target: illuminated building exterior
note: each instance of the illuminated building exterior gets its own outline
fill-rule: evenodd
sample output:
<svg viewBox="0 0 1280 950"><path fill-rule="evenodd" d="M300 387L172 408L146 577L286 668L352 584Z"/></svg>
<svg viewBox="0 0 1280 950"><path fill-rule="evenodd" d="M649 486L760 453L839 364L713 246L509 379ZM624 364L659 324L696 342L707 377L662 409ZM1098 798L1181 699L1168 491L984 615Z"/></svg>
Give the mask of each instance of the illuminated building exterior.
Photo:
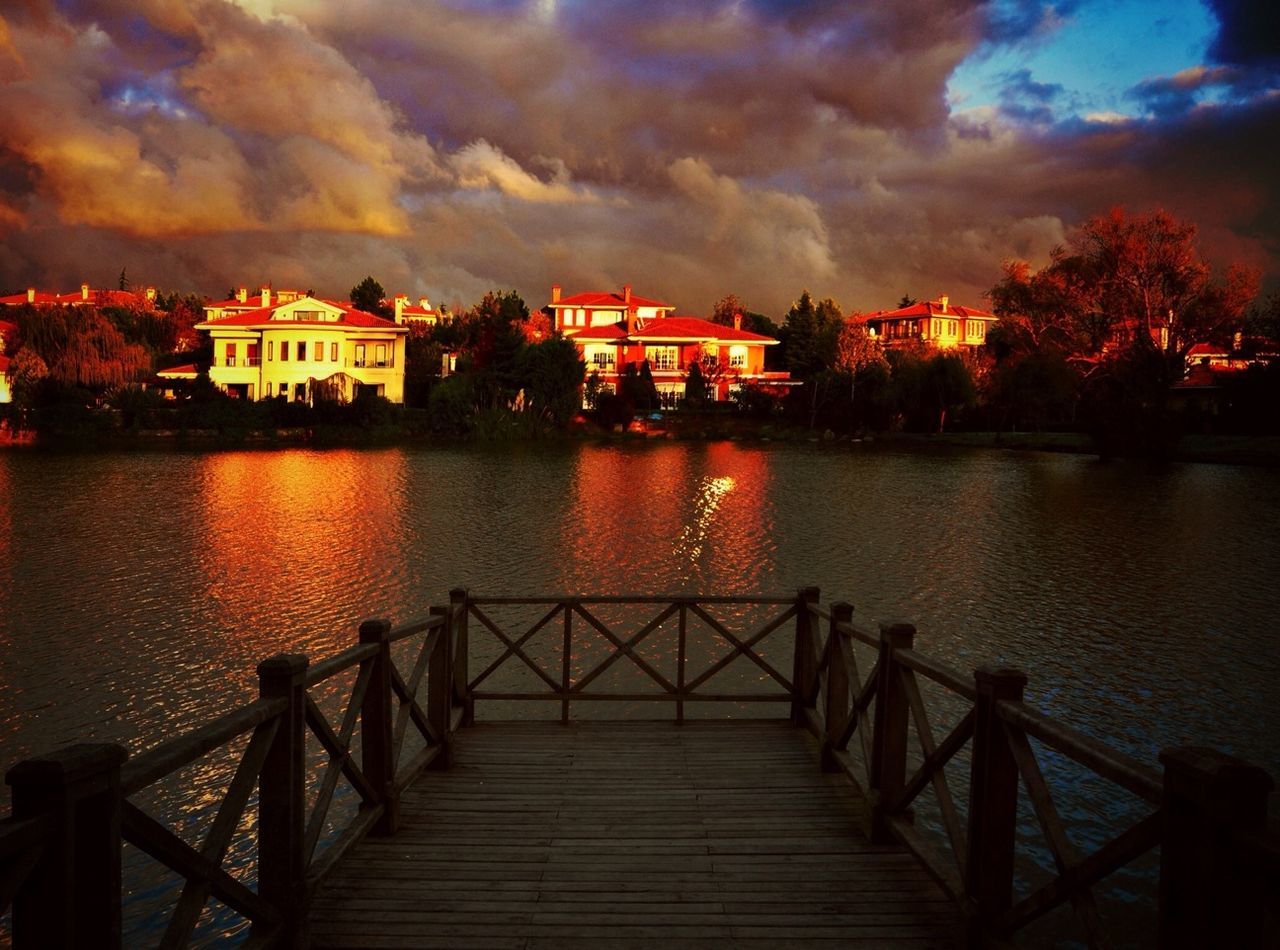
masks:
<svg viewBox="0 0 1280 950"><path fill-rule="evenodd" d="M334 387L334 394L348 400L367 390L398 404L404 400L406 326L341 304L287 291L274 292L267 288L251 299L242 288L235 299L206 305L207 319L195 328L209 333L215 351L209 374L212 382L227 393L251 400L278 397L311 402L319 384Z"/></svg>
<svg viewBox="0 0 1280 950"><path fill-rule="evenodd" d="M732 328L699 318L671 316L675 307L632 294L629 284L621 292L589 292L562 298L560 286L552 286L551 310L554 328L576 343L589 375L596 374L605 388L615 391L628 366L648 363L659 396L667 400L683 397L690 364L698 362L709 382L711 399L727 400L735 387L744 383L780 387L790 384L788 373L766 372L764 365L765 347L778 344L776 339L742 330L740 315Z"/></svg>
<svg viewBox="0 0 1280 950"><path fill-rule="evenodd" d="M895 310L879 311L865 315L862 319L869 335L888 348L918 343L924 343L939 349L975 348L984 344L988 330L999 319L993 314L968 307L952 305L948 296L942 295L937 301L918 302Z"/></svg>

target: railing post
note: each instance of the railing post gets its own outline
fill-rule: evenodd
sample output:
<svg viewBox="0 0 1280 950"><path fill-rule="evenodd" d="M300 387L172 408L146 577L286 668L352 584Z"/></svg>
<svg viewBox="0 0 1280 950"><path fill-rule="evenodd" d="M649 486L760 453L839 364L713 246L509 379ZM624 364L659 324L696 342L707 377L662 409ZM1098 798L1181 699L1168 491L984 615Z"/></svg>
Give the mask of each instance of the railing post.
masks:
<svg viewBox="0 0 1280 950"><path fill-rule="evenodd" d="M474 724L474 701L470 694L469 682L468 596L469 592L466 588L455 588L450 591L450 605L453 615L455 652L454 657L454 694L457 701L462 705L463 713L460 725L464 727Z"/></svg>
<svg viewBox="0 0 1280 950"><path fill-rule="evenodd" d="M805 710L811 708L814 697L813 683L817 673L814 655L813 617L808 608L820 600L820 591L818 587L806 587L797 590L796 601L797 608L792 678L791 718L796 725L804 725L806 721Z"/></svg>
<svg viewBox="0 0 1280 950"><path fill-rule="evenodd" d="M428 764L428 769L434 771L447 770L452 767L454 755L454 740L451 730L452 694L454 683L451 663L453 647L451 624L451 608L446 606L431 606L430 615L441 617L442 621L437 644L428 660L427 675L427 699L426 710L428 721L441 743L441 752Z"/></svg>
<svg viewBox="0 0 1280 950"><path fill-rule="evenodd" d="M9 770L5 779L12 788L13 816L19 819L47 817L49 839L44 853L15 896L13 907L13 945L20 950L27 948L121 947L121 809L120 768L128 756L124 747L114 744L77 744L48 755L22 761Z"/></svg>
<svg viewBox="0 0 1280 950"><path fill-rule="evenodd" d="M909 699L903 686L895 655L896 650L913 648L916 627L906 623L881 623L877 679L872 730L872 760L870 764L870 836L875 843L895 842L884 803L895 799L905 786L909 723Z"/></svg>
<svg viewBox="0 0 1280 950"><path fill-rule="evenodd" d="M361 622L359 629L359 643L377 645L377 652L371 662L370 680L361 705L360 723L362 771L379 796L377 803L383 806L382 814L371 830L373 835L388 836L396 833L400 820L399 798L396 789L396 765L393 742L394 701L392 691L392 662L389 636L392 625L388 619L372 618Z"/></svg>
<svg viewBox="0 0 1280 950"><path fill-rule="evenodd" d="M683 600L679 602L678 615L677 658L677 684L676 721L677 725L684 725L684 719L687 649L687 623L688 603Z"/></svg>
<svg viewBox="0 0 1280 950"><path fill-rule="evenodd" d="M971 913L970 943L980 942L990 921L1012 906L1019 772L996 704L1002 701L1021 701L1027 681L1026 675L1017 669L982 667L975 671L976 700L974 733L972 743L967 852L964 886Z"/></svg>
<svg viewBox="0 0 1280 950"><path fill-rule="evenodd" d="M839 638L848 635L839 631L839 625L852 622L853 606L845 601L832 604L827 645L827 679L824 723L825 727L822 755L822 769L827 772L840 772L842 768L836 757L837 750L835 745L846 726L850 712L849 676Z"/></svg>
<svg viewBox="0 0 1280 950"><path fill-rule="evenodd" d="M1163 823L1159 893L1159 946L1163 948L1260 947L1268 944L1265 936L1267 896L1266 879L1242 861L1232 839L1241 835L1264 833L1272 780L1265 770L1216 750L1186 747L1165 750L1159 757L1164 769L1162 807Z"/></svg>
<svg viewBox="0 0 1280 950"><path fill-rule="evenodd" d="M257 667L260 697L264 699L285 699L287 703L264 763L259 782L258 893L281 913L286 946L306 946L305 919L305 889L306 867L305 840L305 679L309 661L305 655L281 654L261 662Z"/></svg>

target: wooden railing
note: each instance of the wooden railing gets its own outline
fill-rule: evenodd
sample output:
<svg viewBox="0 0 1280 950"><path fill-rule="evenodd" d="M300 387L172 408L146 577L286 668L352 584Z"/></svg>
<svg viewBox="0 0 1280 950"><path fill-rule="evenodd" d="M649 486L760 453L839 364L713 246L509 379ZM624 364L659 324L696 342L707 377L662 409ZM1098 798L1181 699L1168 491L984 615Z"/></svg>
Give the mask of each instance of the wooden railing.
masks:
<svg viewBox="0 0 1280 950"><path fill-rule="evenodd" d="M760 653L759 644L798 615L798 603L795 597L655 597L638 595L528 598L469 596L462 592L459 603L463 609L464 625L475 620L477 633L483 631L498 640L502 650L465 686L469 708L477 701L558 700L562 721L569 721L572 702L673 703L677 722L684 721L686 702L737 703L791 703L795 695L792 680ZM740 656L763 671L773 691L710 691L707 686ZM676 627L675 677L666 676L638 652L640 644L673 619ZM698 622L728 651L693 674L688 670L691 656L687 635L691 621ZM648 691L607 691L590 688L615 664L624 658L642 673ZM770 609L770 616L749 633L737 634L712 612L724 606ZM621 634L598 615L600 606L625 607L632 611L657 610L634 634ZM485 687L504 666L517 661L543 686L534 692ZM537 607L541 613L522 633L509 632L489 614L492 607ZM572 668L575 650L589 637L609 643L613 649L575 677ZM532 657L526 648L539 634L558 638L559 669L550 671Z"/></svg>
<svg viewBox="0 0 1280 950"><path fill-rule="evenodd" d="M399 796L423 769L449 767L453 734L465 715L459 698L465 678L465 631L460 636L460 610L441 606L426 620L394 628L384 619L362 623L357 645L313 665L301 655L279 655L258 665L259 698L129 760L125 748L113 744L80 745L15 765L5 776L13 791L13 815L0 825L0 911L11 908L14 947L120 946L123 843L131 844L184 881L158 942L163 948L188 946L210 896L252 925L251 945L290 946L306 944L305 907L310 894L349 849L366 834L393 834L399 825ZM184 768L222 754L247 736L226 790L198 848L139 803L146 792ZM255 873L246 883L224 865L229 846L256 791L257 819L252 826ZM359 802L353 817L320 847L340 779L345 779ZM338 696L342 713L332 722L314 696L349 670L355 673L349 692ZM319 745L327 764L315 775L306 768L309 738ZM398 665L392 649L408 649L408 663ZM410 755L409 738L416 733L422 747Z"/></svg>
<svg viewBox="0 0 1280 950"><path fill-rule="evenodd" d="M797 623L796 687L802 707L797 718L822 741L824 770L843 772L868 798L868 831L874 841L904 843L968 914L971 945L1003 944L1053 909L1068 903L1089 947L1111 945L1092 889L1107 876L1159 846L1158 941L1163 948L1279 946L1280 842L1267 814L1272 781L1265 771L1212 749L1178 748L1160 754L1163 774L1038 711L1022 699L1027 677L1015 669L981 667L970 678L914 650L915 628L907 624L883 624L874 632L853 623L853 607L839 602L826 611L810 601L803 607L811 621ZM1142 816L1087 853L1070 836L1032 740L1135 798ZM1046 884L1015 894L1018 819L1020 793L1028 799L1056 872ZM920 685L923 680L941 687L952 722L945 734L936 736ZM946 774L946 765L968 748L967 816L961 813ZM932 835L917 827L912 806L931 791L941 829ZM871 650L859 665L854 645Z"/></svg>
<svg viewBox="0 0 1280 950"><path fill-rule="evenodd" d="M871 839L905 844L966 911L971 945L1003 944L1054 908L1069 905L1091 947L1109 945L1093 888L1115 871L1159 846L1158 938L1163 947L1268 946L1277 944L1280 847L1266 813L1271 780L1262 770L1208 749L1173 749L1160 755L1163 773L1043 714L1022 700L1027 678L1016 670L983 667L968 677L916 651L913 626L883 623L875 632L855 624L849 604L821 608L816 587L789 597L477 597L459 589L426 620L396 628L383 619L362 623L358 645L312 666L304 656L280 655L259 665L259 699L131 759L116 745L84 745L20 763L8 772L14 812L0 827L0 911L12 905L14 946L120 946L122 843L130 843L184 880L160 945L186 946L211 896L252 924L252 944L304 946L306 903L320 881L364 834L395 834L401 794L423 769L450 767L454 732L475 720L477 703L555 701L567 723L574 702L670 703L680 723L688 703L788 703L789 717L821 740L823 769L844 774L864 793ZM199 848L193 846L143 807L141 794L185 767L239 743L244 743L225 794ZM1063 818L1037 744L1132 796L1141 816L1090 850L1078 846ZM1047 883L1018 892L1019 801L1029 802L1056 871ZM252 828L257 890L225 866L226 851L256 790L259 814ZM675 637L674 673L664 674L639 648L660 629ZM359 805L340 829L328 818L338 785L344 778ZM760 689L713 684L739 658L753 665ZM338 716L329 719L316 697L346 674L352 681ZM624 660L644 689L603 690L601 677ZM506 607L536 610L536 620L510 631L493 616ZM966 794L955 796L946 769L962 753L969 759ZM536 679L534 690L503 688L498 674L509 665ZM935 834L913 817L929 794L939 818ZM709 636L718 653L690 649L691 624ZM306 769L308 735L328 760L320 771ZM601 615L625 607L632 615L626 632ZM489 661L472 677L468 663L486 655ZM778 647L790 652L790 669L777 658ZM471 643L471 628L493 640ZM398 664L392 647L411 648ZM921 683L938 692L928 704Z"/></svg>

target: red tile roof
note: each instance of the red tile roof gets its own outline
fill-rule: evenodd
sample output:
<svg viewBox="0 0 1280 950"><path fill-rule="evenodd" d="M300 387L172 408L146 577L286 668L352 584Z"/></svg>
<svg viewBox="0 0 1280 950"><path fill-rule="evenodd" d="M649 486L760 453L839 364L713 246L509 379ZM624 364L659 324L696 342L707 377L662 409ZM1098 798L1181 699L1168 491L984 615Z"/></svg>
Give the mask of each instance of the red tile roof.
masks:
<svg viewBox="0 0 1280 950"><path fill-rule="evenodd" d="M1200 342L1192 346L1187 354L1187 358L1210 356L1218 355L1224 357L1228 355L1228 348L1214 344L1205 342Z"/></svg>
<svg viewBox="0 0 1280 950"><path fill-rule="evenodd" d="M644 321L642 329L637 323L636 330L629 335L635 341L672 339L683 340L712 340L723 342L757 343L767 345L779 343L771 337L714 323L704 319L692 317L670 317Z"/></svg>
<svg viewBox="0 0 1280 950"><path fill-rule="evenodd" d="M964 318L978 318L996 320L996 316L988 312L965 306L950 304L944 309L941 301L927 301L915 303L905 307L891 310L883 310L863 315L860 319L864 322L871 320L880 320L932 316L942 316Z"/></svg>
<svg viewBox="0 0 1280 950"><path fill-rule="evenodd" d="M184 364L177 366L171 367L157 371L156 375L163 378L194 378L199 374L195 364Z"/></svg>
<svg viewBox="0 0 1280 950"><path fill-rule="evenodd" d="M90 289L86 300L79 290L63 294L45 291L36 291L33 300L29 301L27 292L0 297L0 305L16 306L30 303L38 306L74 305L87 303L96 306L132 306L140 304L150 307L154 304L143 295L127 291Z"/></svg>
<svg viewBox="0 0 1280 950"><path fill-rule="evenodd" d="M622 294L611 292L586 292L567 297L563 297L557 302L550 304L554 308L602 308L619 309L627 306ZM630 300L630 305L634 308L640 307L666 309L674 309L671 305L632 294Z"/></svg>
<svg viewBox="0 0 1280 950"><path fill-rule="evenodd" d="M199 329L214 327L277 327L301 325L308 326L401 330L406 329L394 322L357 309L328 301L323 301L339 307L344 311L342 317L335 321L307 320L287 320L273 321L272 316L278 307L267 307L233 313L217 319L203 321L195 326Z"/></svg>
<svg viewBox="0 0 1280 950"><path fill-rule="evenodd" d="M626 338L625 328L622 324L613 323L588 327L579 329L569 328L565 335L575 340L621 341Z"/></svg>

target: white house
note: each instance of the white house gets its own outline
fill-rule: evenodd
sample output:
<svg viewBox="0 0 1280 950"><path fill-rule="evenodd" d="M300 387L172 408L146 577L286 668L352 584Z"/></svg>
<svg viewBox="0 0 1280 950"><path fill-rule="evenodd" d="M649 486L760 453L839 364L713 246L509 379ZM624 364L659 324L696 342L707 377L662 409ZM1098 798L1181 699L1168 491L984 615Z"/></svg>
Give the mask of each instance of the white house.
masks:
<svg viewBox="0 0 1280 950"><path fill-rule="evenodd" d="M232 395L252 400L282 396L291 400L312 401L320 384L331 386L347 400L367 391L401 404L404 397L406 327L341 303L264 289L255 307L243 292L235 299L206 306L207 319L195 328L209 333L215 350L209 376L213 383Z"/></svg>

